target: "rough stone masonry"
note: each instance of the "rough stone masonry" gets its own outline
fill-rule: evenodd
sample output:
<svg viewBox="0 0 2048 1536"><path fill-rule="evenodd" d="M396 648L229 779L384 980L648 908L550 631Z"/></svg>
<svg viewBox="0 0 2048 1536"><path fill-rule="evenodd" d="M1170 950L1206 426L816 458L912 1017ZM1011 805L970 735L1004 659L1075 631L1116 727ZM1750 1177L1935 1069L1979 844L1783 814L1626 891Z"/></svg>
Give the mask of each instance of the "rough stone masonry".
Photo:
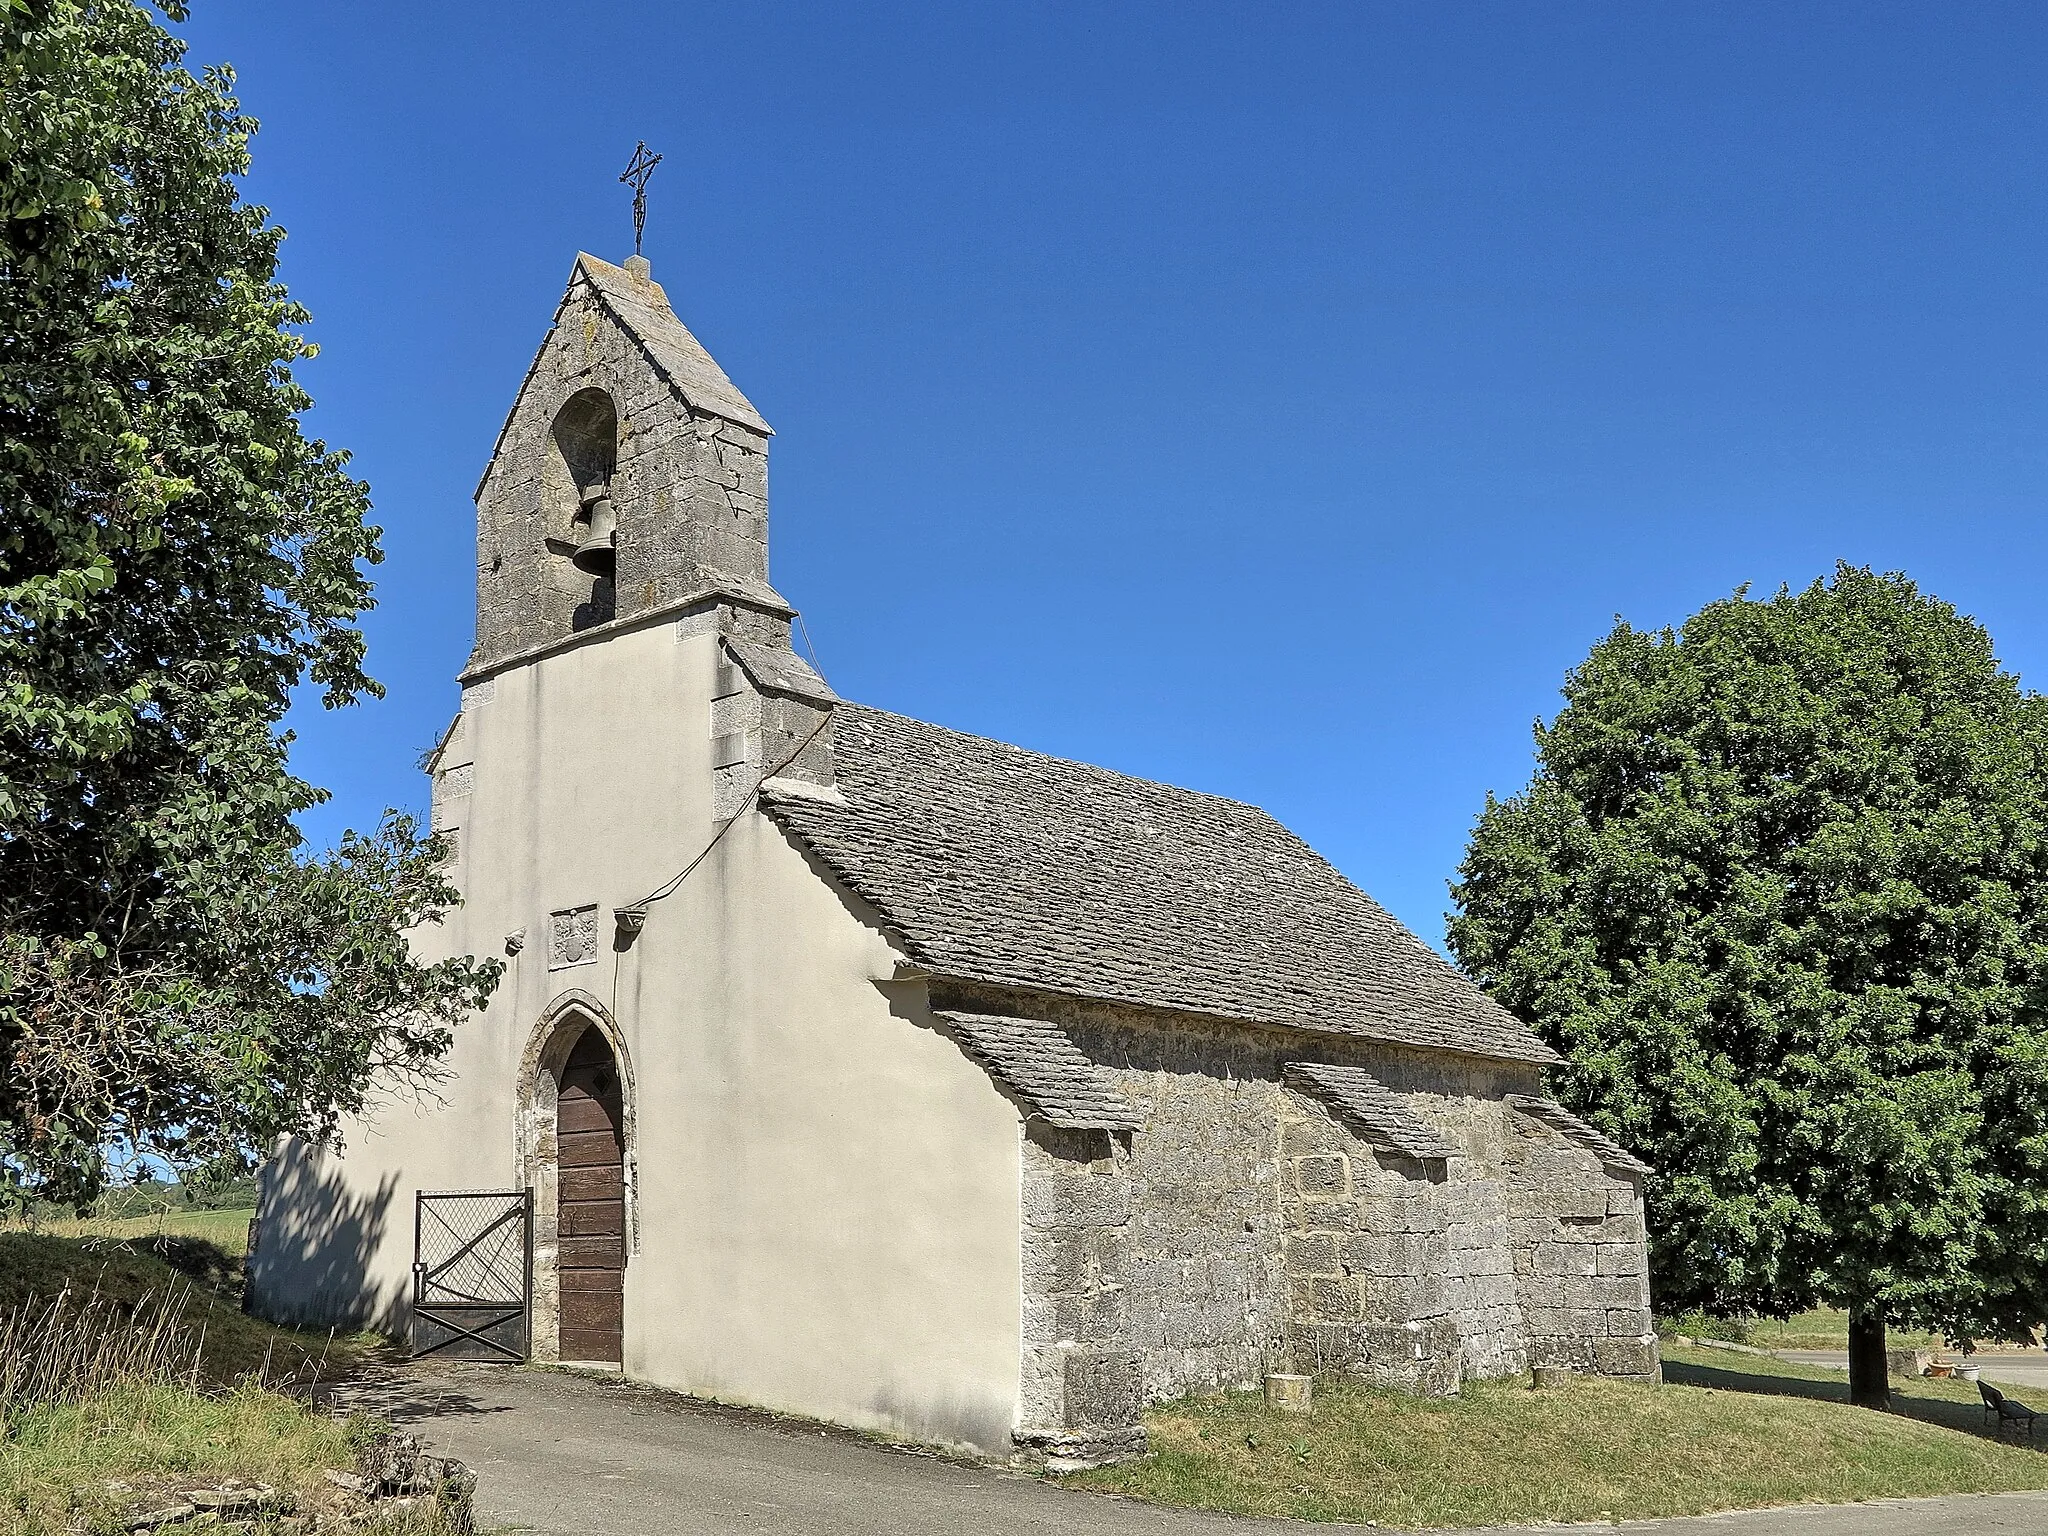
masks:
<svg viewBox="0 0 2048 1536"><path fill-rule="evenodd" d="M1426 1394L1454 1394L1464 1378L1514 1375L1539 1364L1652 1380L1659 1369L1646 1272L1640 1163L1530 1090L1535 1070L1365 1045L1316 1052L1323 1064L1303 1069L1300 1043L1280 1034L1221 1028L1129 1010L1084 1005L1041 1008L1135 1110L1142 1130L1078 1130L1031 1124L1024 1163L1026 1400L1035 1443L1067 1456L1105 1453L1149 1402L1252 1383L1269 1370L1332 1374Z"/></svg>

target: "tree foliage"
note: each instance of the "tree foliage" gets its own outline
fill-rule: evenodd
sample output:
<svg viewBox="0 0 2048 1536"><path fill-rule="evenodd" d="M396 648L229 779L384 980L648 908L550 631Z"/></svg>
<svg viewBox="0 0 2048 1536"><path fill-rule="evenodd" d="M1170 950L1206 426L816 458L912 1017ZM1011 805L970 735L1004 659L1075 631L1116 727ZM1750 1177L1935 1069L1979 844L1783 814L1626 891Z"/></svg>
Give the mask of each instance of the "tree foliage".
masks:
<svg viewBox="0 0 2048 1536"><path fill-rule="evenodd" d="M275 279L281 230L237 192L256 124L239 111L228 70L186 71L179 43L130 0L0 0L0 801L0 1180L89 1193L113 1144L183 1160L241 1155L281 1130L329 1130L382 1070L421 1071L445 1045L447 1028L486 994L496 970L464 960L423 967L410 960L402 934L455 899L436 871L436 849L400 816L322 859L306 858L292 819L325 796L289 771L282 721L292 689L310 680L333 708L373 693L356 618L371 602L365 568L380 558L365 487L346 473L346 457L300 431L309 402L290 369L314 349L297 334L307 317Z"/></svg>
<svg viewBox="0 0 2048 1536"><path fill-rule="evenodd" d="M1642 633L1620 623L1567 680L1561 712L1536 730L1538 769L1522 794L1485 805L1453 891L1452 949L1463 967L1570 1059L1558 1088L1579 1109L1658 1167L1649 1194L1654 1287L1661 1309L1784 1313L1823 1302L1967 1339L2019 1335L2048 1313L2048 931L2046 927L2048 706L2000 669L1985 631L1903 578L1845 566L1807 591L1710 603L1675 632Z"/></svg>

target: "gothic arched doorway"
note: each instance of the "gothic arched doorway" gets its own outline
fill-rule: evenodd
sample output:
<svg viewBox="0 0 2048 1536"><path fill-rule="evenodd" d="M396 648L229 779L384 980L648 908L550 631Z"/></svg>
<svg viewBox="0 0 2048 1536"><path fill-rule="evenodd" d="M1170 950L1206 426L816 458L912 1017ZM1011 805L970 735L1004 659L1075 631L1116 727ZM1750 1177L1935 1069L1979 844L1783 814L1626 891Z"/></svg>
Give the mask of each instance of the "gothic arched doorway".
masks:
<svg viewBox="0 0 2048 1536"><path fill-rule="evenodd" d="M622 1361L623 1275L625 1260L625 1211L623 1093L617 1064L603 1032L593 1025L586 1027L564 1063L557 1098L557 1209L560 1360L617 1365Z"/></svg>
<svg viewBox="0 0 2048 1536"><path fill-rule="evenodd" d="M557 999L536 1025L522 1061L518 1136L523 1180L533 1191L532 1349L535 1360L622 1365L623 1280L627 1258L634 1248L635 1101L633 1064L616 1023L599 1001L577 990Z"/></svg>

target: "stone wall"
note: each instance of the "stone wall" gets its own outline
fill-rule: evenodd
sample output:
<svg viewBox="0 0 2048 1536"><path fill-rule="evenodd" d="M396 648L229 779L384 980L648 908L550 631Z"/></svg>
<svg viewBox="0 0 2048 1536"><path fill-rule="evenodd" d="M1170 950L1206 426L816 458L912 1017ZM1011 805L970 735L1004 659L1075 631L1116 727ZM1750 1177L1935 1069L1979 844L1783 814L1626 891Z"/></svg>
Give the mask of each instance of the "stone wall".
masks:
<svg viewBox="0 0 2048 1536"><path fill-rule="evenodd" d="M472 665L482 665L599 624L670 605L710 585L706 571L763 583L767 577L767 437L747 425L691 410L579 271L521 391L478 492L478 637ZM611 501L617 516L616 580L595 579L571 564L580 485L595 472L563 440L560 419L590 414L577 402L600 390L615 410L617 436L610 473Z"/></svg>
<svg viewBox="0 0 2048 1536"><path fill-rule="evenodd" d="M712 742L713 806L715 817L723 820L738 813L762 778L780 768L782 776L824 785L833 784L833 733L830 705L759 686L739 664L722 658L716 663L709 729Z"/></svg>
<svg viewBox="0 0 2048 1536"><path fill-rule="evenodd" d="M1537 1071L1519 1064L1154 1015L1134 1010L953 989L940 1004L1053 1018L1141 1110L1144 1128L1125 1137L1026 1126L1022 1439L1104 1427L1127 1382L1138 1402L1253 1384L1269 1369L1328 1372L1425 1393L1454 1393L1464 1378L1515 1375L1536 1360L1631 1375L1653 1370L1639 1194L1628 1178L1610 1175L1594 1156L1508 1107L1505 1095L1532 1091ZM1306 1060L1364 1067L1453 1148L1451 1157L1424 1161L1371 1145L1320 1101L1281 1082L1285 1063Z"/></svg>
<svg viewBox="0 0 2048 1536"><path fill-rule="evenodd" d="M1647 1273L1646 1235L1640 1186L1633 1177L1604 1168L1597 1156L1534 1122L1519 1118L1506 1150L1509 1214L1517 1296L1533 1364L1564 1365L1605 1374L1655 1378L1658 1360Z"/></svg>
<svg viewBox="0 0 2048 1536"><path fill-rule="evenodd" d="M1286 1280L1284 1345L1280 1360L1293 1369L1316 1374L1340 1374L1375 1384L1440 1395L1455 1391L1462 1374L1459 1335L1446 1298L1451 1262L1447 1216L1460 1192L1443 1171L1419 1160L1372 1150L1316 1101L1297 1093L1283 1093L1277 1102Z"/></svg>
<svg viewBox="0 0 2048 1536"><path fill-rule="evenodd" d="M1090 1459L1132 1447L1130 1434L1145 1401L1139 1352L1130 1346L1129 1265L1131 1194L1129 1139L1106 1131L1063 1130L1032 1122L1025 1127L1021 1185L1021 1259L1022 1291L1019 1440L1061 1459Z"/></svg>

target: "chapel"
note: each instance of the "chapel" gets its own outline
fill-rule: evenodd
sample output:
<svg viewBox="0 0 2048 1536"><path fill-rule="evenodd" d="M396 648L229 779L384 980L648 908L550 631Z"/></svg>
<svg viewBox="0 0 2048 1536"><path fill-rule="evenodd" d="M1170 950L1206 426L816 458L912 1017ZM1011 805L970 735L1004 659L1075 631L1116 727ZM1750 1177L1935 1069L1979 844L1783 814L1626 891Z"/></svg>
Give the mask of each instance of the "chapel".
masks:
<svg viewBox="0 0 2048 1536"><path fill-rule="evenodd" d="M1055 758L843 699L792 646L793 609L768 581L768 424L678 318L646 262L581 256L477 488L476 639L456 715L427 764L460 908L414 935L421 956L499 954L507 970L487 1008L457 1031L444 1079L425 1092L384 1096L332 1144L283 1143L264 1168L249 1305L280 1321L388 1327L421 1353L582 1364L683 1391L977 1450L1078 1466L1141 1449L1146 1404L1307 1371L1436 1395L1542 1364L1647 1380L1659 1370L1646 1270L1642 1163L1545 1094L1552 1050L1292 833L1256 807Z"/></svg>

